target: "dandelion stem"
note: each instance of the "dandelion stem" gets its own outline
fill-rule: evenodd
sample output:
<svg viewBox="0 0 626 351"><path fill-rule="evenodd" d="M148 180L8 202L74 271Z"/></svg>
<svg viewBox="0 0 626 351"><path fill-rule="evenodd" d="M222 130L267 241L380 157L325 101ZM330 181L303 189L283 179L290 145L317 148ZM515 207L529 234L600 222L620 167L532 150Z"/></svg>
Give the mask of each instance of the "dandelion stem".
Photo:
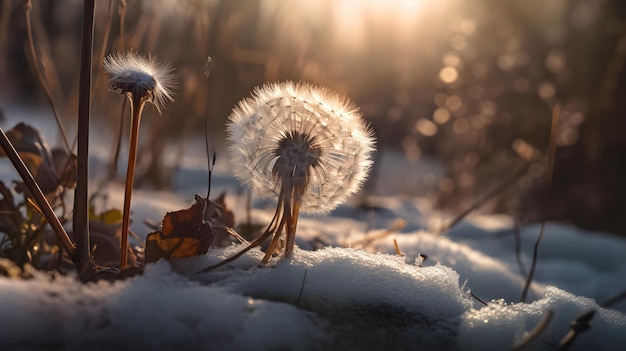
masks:
<svg viewBox="0 0 626 351"><path fill-rule="evenodd" d="M247 246L243 249L234 255L219 262L215 264L205 268L195 273L202 273L210 271L220 267L233 261L240 257L251 249L257 246L272 234L272 231L266 230L261 236L254 240Z"/></svg>
<svg viewBox="0 0 626 351"><path fill-rule="evenodd" d="M219 262L213 265L207 267L195 273L197 274L210 271L220 267L233 261L240 257L251 249L257 246L271 235L276 233L275 228L282 228L283 219L281 215L282 209L282 203L283 202L279 201L275 214L273 218L265 232L260 236L256 239L250 242L249 245L244 248L234 255ZM279 196L279 198L282 198L282 191Z"/></svg>
<svg viewBox="0 0 626 351"><path fill-rule="evenodd" d="M139 131L140 119L143 108L145 104L143 97L136 97L129 94L129 102L130 102L132 118L131 123L131 131L129 145L129 153L126 177L124 199L121 240L120 270L127 267L128 259L128 235L130 220L130 209L132 190L134 179Z"/></svg>
<svg viewBox="0 0 626 351"><path fill-rule="evenodd" d="M263 259L262 260L262 264L266 264L274 253L279 242L286 221L288 227L290 222L289 218L289 197L284 194L284 191L281 191L281 195L279 198L279 200L276 213L266 232L273 233L275 234L269 246ZM274 228L276 223L279 223L275 230ZM279 217L280 221L276 221Z"/></svg>
<svg viewBox="0 0 626 351"><path fill-rule="evenodd" d="M294 202L291 217L291 222L289 226L286 240L285 257L291 257L293 254L295 243L295 238L298 219L299 215L300 205L301 202L298 196L292 201Z"/></svg>
<svg viewBox="0 0 626 351"><path fill-rule="evenodd" d="M262 260L262 264L267 264L269 260L272 256L275 251L277 246L280 241L280 239L285 223L289 221L288 216L283 215L277 229L274 233L274 236L269 246L263 259Z"/></svg>

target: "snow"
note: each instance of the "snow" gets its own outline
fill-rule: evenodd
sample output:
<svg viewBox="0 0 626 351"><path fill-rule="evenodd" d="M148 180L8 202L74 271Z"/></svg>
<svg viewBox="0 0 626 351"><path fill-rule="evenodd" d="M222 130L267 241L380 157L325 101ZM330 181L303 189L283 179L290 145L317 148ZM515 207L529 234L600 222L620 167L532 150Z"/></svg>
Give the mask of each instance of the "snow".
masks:
<svg viewBox="0 0 626 351"><path fill-rule="evenodd" d="M32 271L33 278L23 280L0 277L0 350L64 349L71 350L149 349L154 350L189 349L221 350L330 349L412 349L507 350L533 329L550 309L555 315L536 340L526 347L531 350L553 350L570 330L570 323L589 309L596 310L589 329L576 338L569 350L622 350L626 342L626 301L604 308L598 305L626 289L626 240L610 234L591 232L556 223L547 223L539 252L536 274L527 302L519 302L525 279L517 264L511 218L504 216L472 216L441 236L435 229L447 218L430 208L427 200L395 194L390 190L367 200L378 209L369 211L356 208L357 197L337 209L328 217L304 217L299 220L295 256L290 259L274 259L266 266L259 266L263 253L258 247L218 270L204 273L196 272L235 253L242 247L211 248L205 256L148 265L144 274L123 281L81 284L74 277ZM160 220L165 212L190 206L194 193L206 193L205 161L197 157L183 161L172 192L135 191L133 197L133 230L144 237L149 231L142 219ZM241 222L245 216L245 194L219 158L211 194L228 191L226 201ZM528 271L540 225L522 226L520 235L524 270ZM273 213L272 202L254 200L251 217L255 223L268 223ZM108 207L122 207L122 184L108 185ZM0 160L1 179L16 177L6 160ZM379 238L362 246L364 238L379 234ZM488 303L486 307L470 296L470 291ZM405 257L395 255L394 238ZM315 251L314 240L328 244ZM384 233L401 219L405 224ZM385 178L378 178L378 184L385 184Z"/></svg>

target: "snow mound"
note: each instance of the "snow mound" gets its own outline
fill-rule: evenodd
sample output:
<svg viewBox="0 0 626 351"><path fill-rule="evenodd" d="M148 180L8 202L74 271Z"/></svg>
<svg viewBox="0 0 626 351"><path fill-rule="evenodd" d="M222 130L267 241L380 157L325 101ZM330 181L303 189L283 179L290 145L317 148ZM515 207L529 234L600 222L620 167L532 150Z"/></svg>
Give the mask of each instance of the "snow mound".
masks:
<svg viewBox="0 0 626 351"><path fill-rule="evenodd" d="M465 350L486 349L509 349L540 321L547 309L555 312L552 322L533 345L533 349L552 349L569 330L568 324L587 309L598 310L591 322L592 329L580 335L570 349L575 350L618 348L626 343L626 316L619 312L599 308L593 300L576 296L554 287L547 287L542 298L532 303L507 304L499 300L477 308L463 286L459 286L459 274L452 269L441 265L422 267L394 255L368 253L364 250L329 248L317 251L296 250L292 259L275 259L266 267L258 267L263 254L259 249L254 249L230 264L214 271L196 274L200 269L229 256L241 249L240 244L223 249L211 249L207 255L171 262L160 261L148 266L144 274L124 281L81 284L75 278L34 272L33 279L17 280L0 277L0 316L4 317L0 333L0 349L53 349L76 350L140 349L153 350L186 349L225 350L324 349L411 349L417 345L425 349Z"/></svg>
<svg viewBox="0 0 626 351"><path fill-rule="evenodd" d="M531 304L518 303L508 305L501 300L495 301L480 309L474 309L464 314L463 321L458 338L458 342L465 350L499 350L510 349L512 344L520 340L541 321L545 313L549 310L554 312L551 322L542 332L539 338L528 345L527 350L550 350L559 349L559 343L571 330L569 325L582 314L592 309L596 311L590 322L592 328L578 335L569 350L623 350L623 345L626 345L626 334L622 332L626 327L626 316L619 312L599 307L592 299L576 296L552 286L548 286L545 290L545 296Z"/></svg>

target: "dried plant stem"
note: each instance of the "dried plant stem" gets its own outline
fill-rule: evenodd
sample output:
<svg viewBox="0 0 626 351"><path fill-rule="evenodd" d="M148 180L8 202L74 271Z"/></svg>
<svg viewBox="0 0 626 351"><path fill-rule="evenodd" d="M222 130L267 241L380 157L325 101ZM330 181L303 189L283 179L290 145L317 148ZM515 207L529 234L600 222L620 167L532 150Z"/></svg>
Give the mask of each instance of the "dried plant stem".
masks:
<svg viewBox="0 0 626 351"><path fill-rule="evenodd" d="M296 305L300 305L300 303L301 303L305 285L307 277L308 269L305 269L300 289L297 300Z"/></svg>
<svg viewBox="0 0 626 351"><path fill-rule="evenodd" d="M132 117L131 122L131 129L129 145L129 152L125 186L122 226L121 241L121 250L120 269L123 269L127 267L128 257L128 235L130 220L130 209L132 190L134 179L137 154L137 149L139 133L140 120L142 111L146 101L142 98L129 97Z"/></svg>
<svg viewBox="0 0 626 351"><path fill-rule="evenodd" d="M118 45L118 50L122 50L124 48L125 38L125 18L127 10L127 5L126 0L120 0L120 3L118 7L118 13L120 16L119 40Z"/></svg>
<svg viewBox="0 0 626 351"><path fill-rule="evenodd" d="M297 191L293 188L290 195L282 194L284 195L281 200L282 204L282 218L278 227L274 233L274 237L262 261L263 265L267 263L273 254L277 251L277 247L284 247L285 251L285 257L292 257L295 245L295 237L299 212L300 206L300 201L298 196L294 195ZM285 228L285 238L281 237Z"/></svg>
<svg viewBox="0 0 626 351"><path fill-rule="evenodd" d="M557 103L553 108L552 115L550 137L548 150L548 154L546 178L547 183L551 184L553 175L556 145L556 137L559 117L560 115L560 107ZM537 262L539 246L544 233L546 221L543 219L541 226L540 233L534 246L531 266L520 300L521 302L525 302L529 288L532 282Z"/></svg>
<svg viewBox="0 0 626 351"><path fill-rule="evenodd" d="M229 227L222 225L218 223L212 223L212 225L215 229L219 229L223 230L234 238L241 243L248 243L248 241L239 234L233 229Z"/></svg>
<svg viewBox="0 0 626 351"><path fill-rule="evenodd" d="M569 350L569 348L580 334L590 329L591 327L589 322L592 320L595 314L596 310L592 309L584 312L577 317L570 325L571 330L566 335L559 343L560 350Z"/></svg>
<svg viewBox="0 0 626 351"><path fill-rule="evenodd" d="M541 227L539 235L535 243L533 251L532 262L523 290L522 294L520 298L520 302L525 302L530 285L531 285L535 270L538 256L538 249L544 233L545 227L545 221L542 221Z"/></svg>
<svg viewBox="0 0 626 351"><path fill-rule="evenodd" d="M108 46L109 42L110 33L112 25L114 5L115 1L113 0L109 0L108 13L103 36L102 42L98 56L96 61L98 66L98 70L102 71L103 66L103 62L106 50ZM98 89L100 87L100 83L102 75L96 75L94 86Z"/></svg>
<svg viewBox="0 0 626 351"><path fill-rule="evenodd" d="M560 114L560 105L556 104L553 109L552 113L551 124L550 138L549 143L548 156L546 178L548 184L551 184L553 176L556 146L556 142L557 132Z"/></svg>
<svg viewBox="0 0 626 351"><path fill-rule="evenodd" d="M2 128L0 128L0 145L10 160L34 198L39 208L42 212L60 241L64 249L74 261L75 256L75 248L74 244L69 237L39 186L8 138Z"/></svg>
<svg viewBox="0 0 626 351"><path fill-rule="evenodd" d="M385 238L400 230L405 227L407 223L405 219L398 218L393 222L391 226L384 231L371 234L365 234L362 238L358 240L345 243L346 246L354 247L359 246L364 248L368 246L374 242Z"/></svg>
<svg viewBox="0 0 626 351"><path fill-rule="evenodd" d="M103 61L108 44L109 40L110 32L112 25L114 0L109 0L108 16L107 18L102 45L98 58L98 65L99 69L102 69Z"/></svg>
<svg viewBox="0 0 626 351"><path fill-rule="evenodd" d="M7 58L8 56L7 48L8 42L8 25L10 20L11 14L11 9L12 1L3 1L1 6L0 15L0 72L5 72Z"/></svg>
<svg viewBox="0 0 626 351"><path fill-rule="evenodd" d="M257 246L271 235L281 230L284 225L284 216L280 216L283 210L282 202L279 202L278 206L273 218L265 232L260 236L254 240L250 242L247 246L234 255L219 262L213 265L207 267L195 273L195 274L207 272L218 268L232 262L240 257L251 249ZM281 191L278 198L282 198L283 192ZM271 257L271 253L268 257L267 253L266 254L267 258ZM273 241L278 238L274 237ZM268 252L270 252L269 248Z"/></svg>
<svg viewBox="0 0 626 351"><path fill-rule="evenodd" d="M68 153L72 154L70 145L57 108L55 104L50 90L44 78L39 65L39 61L37 58L32 31L31 17L30 15L32 7L32 4L30 0L26 0L24 5L25 13L27 34L31 57L38 79L50 104L63 140Z"/></svg>
<svg viewBox="0 0 626 351"><path fill-rule="evenodd" d="M483 305L486 306L488 305L485 301L480 298L474 293L471 291L469 291L470 296L471 296Z"/></svg>
<svg viewBox="0 0 626 351"><path fill-rule="evenodd" d="M440 229L436 234L441 235L445 233L461 221L475 210L483 205L490 199L499 194L510 184L524 174L530 165L529 161L519 166L505 177L491 189L478 199L469 207L454 217L445 227Z"/></svg>
<svg viewBox="0 0 626 351"><path fill-rule="evenodd" d="M549 325L553 317L554 313L552 310L547 310L544 316L537 326L532 330L522 339L513 346L513 351L520 351L525 349L530 343L538 338L541 334Z"/></svg>
<svg viewBox="0 0 626 351"><path fill-rule="evenodd" d="M121 140L123 132L124 126L124 111L126 107L126 100L124 100L121 110L120 114L120 118L119 131L117 137L116 147L110 171L110 177L115 177L117 170L117 166L119 158L119 154L121 145ZM125 36L125 18L127 9L127 5L126 0L120 0L118 7L118 15L120 16L119 25L119 33L118 50L122 50L124 48Z"/></svg>
<svg viewBox="0 0 626 351"><path fill-rule="evenodd" d="M208 120L209 122L209 87L210 67L212 63L211 57L208 57L206 62L205 62L203 74L205 78L204 83L204 102L205 116L204 127L205 141L206 153L208 165L208 178L207 201L209 200L211 185L212 169L215 163L215 155L213 158L213 166L211 164L211 158L208 133L209 125Z"/></svg>
<svg viewBox="0 0 626 351"><path fill-rule="evenodd" d="M618 302L623 299L626 299L626 289L619 294L600 304L601 307L607 308Z"/></svg>
<svg viewBox="0 0 626 351"><path fill-rule="evenodd" d="M394 237L393 242L394 247L396 254L396 255L401 256L405 256L405 254L401 252L401 251L398 244L396 239Z"/></svg>
<svg viewBox="0 0 626 351"><path fill-rule="evenodd" d="M81 50L81 60L79 84L78 129L77 137L78 145L77 172L77 184L75 192L73 222L74 234L77 247L77 258L79 262L78 271L90 276L93 272L88 267L91 258L89 238L88 195L89 128L90 122L91 78L91 70L93 43L94 17L95 0L85 0L84 4L83 27Z"/></svg>
<svg viewBox="0 0 626 351"><path fill-rule="evenodd" d="M516 221L513 228L513 233L515 245L515 250L517 262L520 273L522 276L526 276L526 274L522 257L521 246L521 235L520 230L519 223Z"/></svg>
<svg viewBox="0 0 626 351"><path fill-rule="evenodd" d="M267 264L267 263L275 251L280 240L280 232L281 234L287 219L286 215L288 204L284 200L284 193L285 192L281 191L279 199L282 199L278 202L276 213L264 235L269 235L273 234L274 236L269 246L263 259L262 260L262 264Z"/></svg>
<svg viewBox="0 0 626 351"><path fill-rule="evenodd" d="M267 264L275 251L276 251L277 247L281 240L280 239L285 224L288 220L288 216L283 215L281 220L276 231L269 232L275 234L269 246L263 259L262 260L262 264Z"/></svg>
<svg viewBox="0 0 626 351"><path fill-rule="evenodd" d="M300 205L300 201L297 195L293 200L293 208L290 214L290 218L288 218L288 221L285 250L285 257L291 257L293 254L295 244L295 240L297 224L299 215Z"/></svg>
<svg viewBox="0 0 626 351"><path fill-rule="evenodd" d="M116 177L119 158L121 148L122 136L124 128L124 124L125 116L124 116L127 104L127 99L123 99L122 108L121 106L119 125L113 158L111 162L111 166L109 170L109 178L113 179Z"/></svg>

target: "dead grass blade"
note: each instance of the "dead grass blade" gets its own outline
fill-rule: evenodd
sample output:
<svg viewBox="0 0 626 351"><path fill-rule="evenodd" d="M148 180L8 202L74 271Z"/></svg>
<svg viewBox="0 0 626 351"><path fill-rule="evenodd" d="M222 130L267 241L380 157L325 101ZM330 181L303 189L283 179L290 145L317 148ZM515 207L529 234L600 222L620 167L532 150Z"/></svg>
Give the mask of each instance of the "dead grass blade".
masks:
<svg viewBox="0 0 626 351"><path fill-rule="evenodd" d="M556 145L556 141L558 122L560 114L560 105L556 104L553 109L551 127L547 164L546 180L548 184L551 184L553 175ZM539 246L544 233L546 221L543 219L541 226L540 232L534 247L531 267L520 299L521 302L525 302L529 288L532 282L537 262L538 252Z"/></svg>

